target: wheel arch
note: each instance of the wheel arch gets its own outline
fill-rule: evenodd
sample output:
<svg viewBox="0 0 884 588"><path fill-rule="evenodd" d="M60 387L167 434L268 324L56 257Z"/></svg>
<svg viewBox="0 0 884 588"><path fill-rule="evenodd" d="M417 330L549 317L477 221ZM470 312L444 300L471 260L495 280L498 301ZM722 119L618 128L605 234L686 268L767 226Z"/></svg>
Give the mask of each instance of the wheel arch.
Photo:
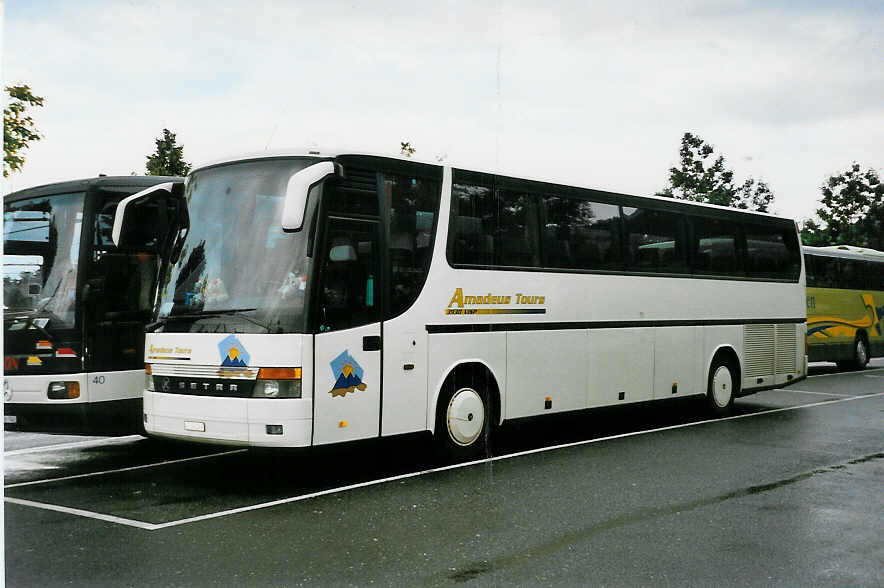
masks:
<svg viewBox="0 0 884 588"><path fill-rule="evenodd" d="M708 382L711 374L712 367L719 358L724 359L730 362L736 368L735 381L735 396L742 390L742 374L743 370L740 356L734 348L734 347L728 344L721 344L711 351L707 359L704 370L705 376L703 382ZM708 395L708 389L705 393Z"/></svg>
<svg viewBox="0 0 884 588"><path fill-rule="evenodd" d="M428 419L428 430L435 434L435 418L438 408L438 401L444 387L456 375L462 373L482 373L488 378L489 388L488 392L491 405L492 416L491 423L498 425L503 422L503 397L501 391L500 379L494 369L484 360L477 358L460 359L444 370L445 376L439 380L433 389L428 414L434 417Z"/></svg>

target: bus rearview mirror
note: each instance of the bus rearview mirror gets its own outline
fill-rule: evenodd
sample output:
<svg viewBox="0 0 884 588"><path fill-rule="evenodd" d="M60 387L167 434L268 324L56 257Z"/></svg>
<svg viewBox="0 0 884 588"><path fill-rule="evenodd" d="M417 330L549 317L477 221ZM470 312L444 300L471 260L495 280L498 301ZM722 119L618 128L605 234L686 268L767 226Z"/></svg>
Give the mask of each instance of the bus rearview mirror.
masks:
<svg viewBox="0 0 884 588"><path fill-rule="evenodd" d="M158 209L162 201L170 202L177 201L177 208L179 212L178 225L187 224L188 219L186 202L183 195L184 185L182 181L177 181L158 184L121 200L116 208L112 233L112 242L119 248L144 245L148 237L146 233L157 229L157 225L148 224L149 220L144 214L151 207ZM165 222L162 218L156 221Z"/></svg>
<svg viewBox="0 0 884 588"><path fill-rule="evenodd" d="M324 161L312 165L297 172L291 176L287 185L282 214L281 224L284 231L299 231L303 225L307 202L310 189L329 175L335 174L335 165L330 161Z"/></svg>

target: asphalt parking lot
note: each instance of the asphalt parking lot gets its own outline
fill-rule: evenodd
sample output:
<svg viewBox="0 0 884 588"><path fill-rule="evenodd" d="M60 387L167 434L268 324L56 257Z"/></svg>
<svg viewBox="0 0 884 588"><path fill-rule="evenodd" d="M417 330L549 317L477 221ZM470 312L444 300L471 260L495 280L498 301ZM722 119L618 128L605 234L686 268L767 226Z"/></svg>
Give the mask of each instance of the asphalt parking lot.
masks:
<svg viewBox="0 0 884 588"><path fill-rule="evenodd" d="M884 585L884 491L884 361L876 360L863 372L839 373L827 365L814 365L811 377L787 389L767 391L738 400L734 416L711 421L694 403L683 402L599 411L522 423L502 429L494 455L478 463L436 469L428 459L428 439L419 437L343 446L307 452L257 452L234 448L162 443L136 436L112 438L63 437L11 431L5 432L4 493L6 583L11 586L369 585L839 585Z"/></svg>

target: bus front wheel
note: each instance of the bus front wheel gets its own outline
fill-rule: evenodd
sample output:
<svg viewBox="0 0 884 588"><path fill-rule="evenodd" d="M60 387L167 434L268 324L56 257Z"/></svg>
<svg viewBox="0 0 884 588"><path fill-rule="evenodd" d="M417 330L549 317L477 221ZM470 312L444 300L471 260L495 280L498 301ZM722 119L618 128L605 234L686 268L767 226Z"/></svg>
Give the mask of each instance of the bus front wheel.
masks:
<svg viewBox="0 0 884 588"><path fill-rule="evenodd" d="M712 364L709 374L706 401L711 412L717 416L722 416L730 413L733 407L736 388L736 372L730 362L722 358L717 358Z"/></svg>
<svg viewBox="0 0 884 588"><path fill-rule="evenodd" d="M491 419L488 398L483 386L475 385L479 382L464 385L454 378L446 384L446 389L440 397L437 406L437 415L434 436L439 456L444 462L459 462L479 459L485 456L490 445Z"/></svg>

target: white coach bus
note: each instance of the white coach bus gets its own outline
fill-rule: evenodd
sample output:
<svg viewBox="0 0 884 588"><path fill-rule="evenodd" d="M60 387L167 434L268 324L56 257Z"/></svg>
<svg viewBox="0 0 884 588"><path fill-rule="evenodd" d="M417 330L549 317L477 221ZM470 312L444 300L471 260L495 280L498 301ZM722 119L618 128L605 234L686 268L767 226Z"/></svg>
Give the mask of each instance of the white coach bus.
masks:
<svg viewBox="0 0 884 588"><path fill-rule="evenodd" d="M144 427L150 435L236 445L301 447L423 431L433 432L441 449L455 460L484 453L493 428L507 420L550 413L687 396L705 397L714 413L728 413L735 397L794 382L805 376L805 290L799 240L793 220L669 199L631 196L377 156L305 153L235 158L193 170L184 189L191 220L178 257L158 295L157 316L146 337Z"/></svg>

